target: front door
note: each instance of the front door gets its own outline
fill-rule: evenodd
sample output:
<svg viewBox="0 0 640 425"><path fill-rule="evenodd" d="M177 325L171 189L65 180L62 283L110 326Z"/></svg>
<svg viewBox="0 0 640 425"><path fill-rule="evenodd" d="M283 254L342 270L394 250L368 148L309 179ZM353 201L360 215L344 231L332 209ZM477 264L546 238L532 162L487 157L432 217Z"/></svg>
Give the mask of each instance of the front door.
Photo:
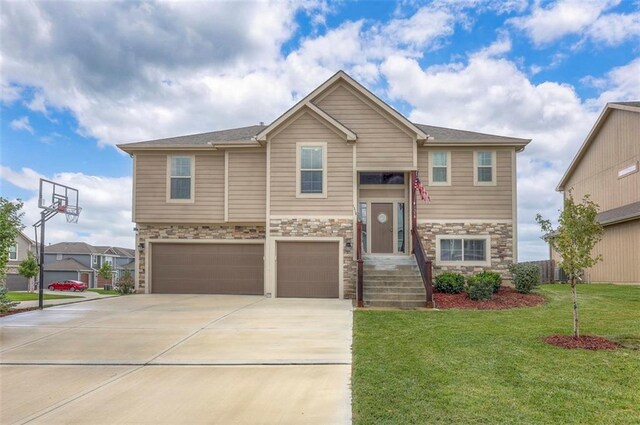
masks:
<svg viewBox="0 0 640 425"><path fill-rule="evenodd" d="M392 254L394 251L393 242L394 236L393 227L393 203L371 203L371 252L375 253Z"/></svg>

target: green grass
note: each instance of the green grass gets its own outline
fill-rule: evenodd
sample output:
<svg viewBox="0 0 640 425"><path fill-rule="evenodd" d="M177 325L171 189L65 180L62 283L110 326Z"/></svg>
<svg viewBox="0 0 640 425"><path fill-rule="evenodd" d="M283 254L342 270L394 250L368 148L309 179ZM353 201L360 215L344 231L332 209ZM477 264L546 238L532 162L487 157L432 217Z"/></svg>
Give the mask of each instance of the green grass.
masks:
<svg viewBox="0 0 640 425"><path fill-rule="evenodd" d="M582 333L604 336L624 344L624 348L612 351L565 350L544 343L541 338L553 334L572 334L572 314L570 287L566 285L548 285L539 289L550 301L541 307L494 311L449 310L443 311L356 311L354 323L353 409L354 424L640 424L640 286L580 285L578 289Z"/></svg>
<svg viewBox="0 0 640 425"><path fill-rule="evenodd" d="M103 295L119 295L119 293L117 291L113 290L95 289L87 289L87 291L88 291L96 293Z"/></svg>
<svg viewBox="0 0 640 425"><path fill-rule="evenodd" d="M8 292L7 294L9 299L12 301L38 301L38 292ZM68 295L48 294L44 294L44 300L64 299L79 298L84 298L80 296Z"/></svg>

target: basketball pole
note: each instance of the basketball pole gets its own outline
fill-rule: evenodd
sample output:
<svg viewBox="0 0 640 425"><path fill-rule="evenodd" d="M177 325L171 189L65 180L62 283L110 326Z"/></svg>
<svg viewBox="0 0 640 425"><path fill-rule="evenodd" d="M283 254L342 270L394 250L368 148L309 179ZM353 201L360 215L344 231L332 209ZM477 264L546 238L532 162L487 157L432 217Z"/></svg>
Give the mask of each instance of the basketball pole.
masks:
<svg viewBox="0 0 640 425"><path fill-rule="evenodd" d="M44 240L45 236L45 225L46 221L45 212L44 209L41 213L41 224L40 233L41 233L39 258L39 274L38 297L38 301L39 309L43 309L44 293L43 294L44 278L44 264L45 254L44 256L45 242Z"/></svg>

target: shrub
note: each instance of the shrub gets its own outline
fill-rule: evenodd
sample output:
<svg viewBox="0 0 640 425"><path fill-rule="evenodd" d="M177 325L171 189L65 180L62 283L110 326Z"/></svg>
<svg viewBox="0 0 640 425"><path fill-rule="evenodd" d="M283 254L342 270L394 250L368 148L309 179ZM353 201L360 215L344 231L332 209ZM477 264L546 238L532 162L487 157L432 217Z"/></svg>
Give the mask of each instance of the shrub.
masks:
<svg viewBox="0 0 640 425"><path fill-rule="evenodd" d="M135 283L133 278L131 274L128 270L124 270L122 274L114 288L119 294L124 295L130 294L134 292L135 288Z"/></svg>
<svg viewBox="0 0 640 425"><path fill-rule="evenodd" d="M8 291L5 285L0 282L0 313L5 313L11 311L19 302L14 302L10 300L7 294Z"/></svg>
<svg viewBox="0 0 640 425"><path fill-rule="evenodd" d="M476 274L475 276L480 279L490 281L493 287L493 293L497 292L501 286L502 280L501 276L498 272L488 271L484 271Z"/></svg>
<svg viewBox="0 0 640 425"><path fill-rule="evenodd" d="M468 278L465 290L469 297L473 300L488 300L492 298L494 291L494 284L493 280L477 274Z"/></svg>
<svg viewBox="0 0 640 425"><path fill-rule="evenodd" d="M537 265L533 264L512 264L510 267L510 271L512 275L512 279L516 290L521 293L529 293L540 284L540 271Z"/></svg>
<svg viewBox="0 0 640 425"><path fill-rule="evenodd" d="M455 272L444 272L435 277L434 282L434 286L437 291L443 293L459 293L463 291L464 287L464 278L462 274Z"/></svg>

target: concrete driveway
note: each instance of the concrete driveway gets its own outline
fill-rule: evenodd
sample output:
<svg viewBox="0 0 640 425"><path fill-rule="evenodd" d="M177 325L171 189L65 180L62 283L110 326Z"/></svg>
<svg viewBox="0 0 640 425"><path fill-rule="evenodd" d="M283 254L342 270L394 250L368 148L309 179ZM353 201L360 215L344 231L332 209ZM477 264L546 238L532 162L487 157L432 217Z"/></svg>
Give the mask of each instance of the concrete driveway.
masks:
<svg viewBox="0 0 640 425"><path fill-rule="evenodd" d="M351 422L350 388L352 315L351 302L341 300L273 299L251 296L178 295L134 295L73 304L0 318L0 423L183 424L342 424Z"/></svg>

